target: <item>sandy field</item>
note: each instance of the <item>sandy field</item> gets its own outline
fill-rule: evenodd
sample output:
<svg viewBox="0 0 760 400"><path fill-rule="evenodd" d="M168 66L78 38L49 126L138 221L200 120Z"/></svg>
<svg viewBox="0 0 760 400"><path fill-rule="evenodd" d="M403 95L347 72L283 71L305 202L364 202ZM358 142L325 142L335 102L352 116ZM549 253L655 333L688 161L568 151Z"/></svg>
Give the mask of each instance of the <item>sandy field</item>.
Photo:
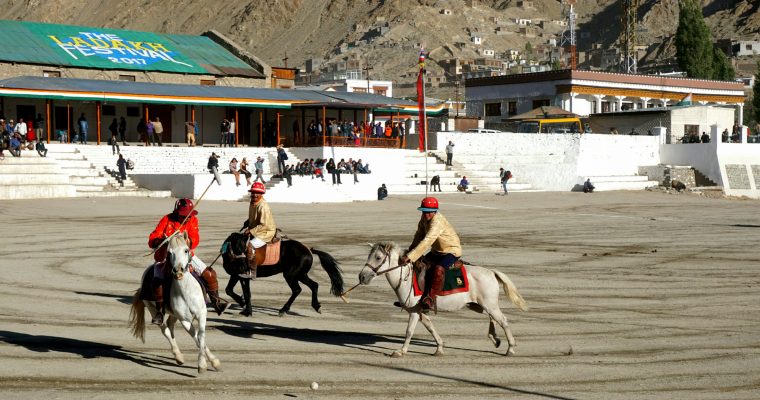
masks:
<svg viewBox="0 0 760 400"><path fill-rule="evenodd" d="M394 295L384 278L351 292L349 305L330 295L328 277L317 261L309 276L319 282L323 314L311 310L307 287L296 301L289 316L276 315L291 292L280 275L254 282L254 316L242 318L236 305L220 317L210 311L207 341L224 368L197 376L195 346L180 327L177 333L187 364L176 366L166 341L155 327L149 325L144 345L126 329L131 296L146 265L147 235L173 204L172 199L66 199L0 202L3 236L0 254L0 398L5 399L246 398L457 399L462 398L539 399L760 399L760 272L756 247L760 241L759 202L645 192L487 194L441 196L441 210L461 234L466 260L507 273L531 307L521 313L502 296L502 305L517 341L516 355L508 358L487 339L488 319L468 310L432 316L446 344L446 356L433 358L434 341L420 324L406 358L387 357L403 342L407 314L393 306ZM278 225L293 238L331 254L342 263L347 288L356 283L368 253L367 241L392 240L407 247L417 225L419 197L392 197L385 201L347 204L272 205ZM200 202L201 258L210 264L224 238L247 217L247 203ZM228 278L219 264L221 286Z"/></svg>

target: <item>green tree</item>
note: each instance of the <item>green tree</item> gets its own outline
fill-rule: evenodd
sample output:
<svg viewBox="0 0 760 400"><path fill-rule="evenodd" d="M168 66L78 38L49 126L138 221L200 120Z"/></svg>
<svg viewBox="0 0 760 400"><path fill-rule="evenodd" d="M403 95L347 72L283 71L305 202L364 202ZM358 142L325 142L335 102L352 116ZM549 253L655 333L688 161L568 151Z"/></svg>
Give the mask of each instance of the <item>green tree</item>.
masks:
<svg viewBox="0 0 760 400"><path fill-rule="evenodd" d="M679 5L680 9L678 26L675 39L676 53L679 66L691 78L711 79L713 76L713 68L714 52L710 33L704 21L701 10L692 0L679 0Z"/></svg>
<svg viewBox="0 0 760 400"><path fill-rule="evenodd" d="M729 81L733 81L735 78L735 71L730 61L723 51L717 48L713 48L714 53L713 62L713 74L712 78L718 80Z"/></svg>

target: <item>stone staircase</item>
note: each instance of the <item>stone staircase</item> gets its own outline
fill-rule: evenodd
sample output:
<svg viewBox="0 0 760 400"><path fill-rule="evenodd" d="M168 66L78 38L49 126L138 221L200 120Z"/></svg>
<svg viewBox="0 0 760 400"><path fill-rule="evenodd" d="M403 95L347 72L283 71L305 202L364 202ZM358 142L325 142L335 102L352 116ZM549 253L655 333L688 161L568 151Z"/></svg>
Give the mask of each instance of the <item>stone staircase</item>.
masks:
<svg viewBox="0 0 760 400"><path fill-rule="evenodd" d="M150 191L139 188L129 177L122 182L116 169L116 162L117 156L100 152L96 152L89 149L101 150L106 146L83 146L60 144L49 144L48 157L59 165L63 173L69 176L69 181L75 188L76 197L103 197L126 196L153 197L170 197L171 193L167 191ZM81 149L88 149L86 152Z"/></svg>
<svg viewBox="0 0 760 400"><path fill-rule="evenodd" d="M35 151L22 151L22 157L13 157L7 152L4 160L0 160L0 200L28 199L49 198L76 197L76 188L70 181L69 177L56 161L50 158L39 157Z"/></svg>
<svg viewBox="0 0 760 400"><path fill-rule="evenodd" d="M453 172L452 186L454 191L456 191L456 186L465 175L470 183L471 191L478 192L486 192L501 193L503 190L501 183L499 167L503 165L505 169L512 171L514 177L508 182L508 190L518 192L529 191L533 190L531 184L521 181L518 172L510 167L506 167L508 164L492 156L484 155L475 155L455 156L452 165L448 170ZM445 152L429 152L445 168L445 163L446 157ZM443 176L441 182L443 188ZM510 156L510 161L514 158Z"/></svg>

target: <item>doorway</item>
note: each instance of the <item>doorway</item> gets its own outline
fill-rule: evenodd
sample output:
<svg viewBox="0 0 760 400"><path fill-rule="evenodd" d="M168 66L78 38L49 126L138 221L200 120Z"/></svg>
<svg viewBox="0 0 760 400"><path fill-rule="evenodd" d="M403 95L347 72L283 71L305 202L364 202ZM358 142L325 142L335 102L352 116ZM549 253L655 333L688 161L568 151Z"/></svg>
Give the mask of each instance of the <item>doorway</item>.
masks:
<svg viewBox="0 0 760 400"><path fill-rule="evenodd" d="M170 105L149 105L149 113L150 119L155 121L156 116L160 119L164 130L161 136L161 141L164 143L172 143L172 129L173 121L172 116L176 106ZM180 139L180 143L185 140Z"/></svg>

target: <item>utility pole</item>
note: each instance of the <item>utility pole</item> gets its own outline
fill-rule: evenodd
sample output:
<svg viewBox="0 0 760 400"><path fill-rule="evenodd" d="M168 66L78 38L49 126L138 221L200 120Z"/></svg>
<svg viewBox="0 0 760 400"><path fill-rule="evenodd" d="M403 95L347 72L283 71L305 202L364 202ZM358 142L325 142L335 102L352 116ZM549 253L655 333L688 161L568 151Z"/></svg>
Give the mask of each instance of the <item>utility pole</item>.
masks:
<svg viewBox="0 0 760 400"><path fill-rule="evenodd" d="M370 78L369 71L374 69L374 68L369 66L369 62L367 62L365 66L361 69L366 73L367 85L367 92L369 95L370 91Z"/></svg>
<svg viewBox="0 0 760 400"><path fill-rule="evenodd" d="M574 8L576 0L565 0L565 3L568 5L569 9L567 16L568 28L563 32L560 46L568 45L570 54L570 66L572 70L577 70L577 59L576 50L577 46L575 33L576 27L576 16Z"/></svg>
<svg viewBox="0 0 760 400"><path fill-rule="evenodd" d="M622 0L622 17L623 31L622 44L624 56L623 65L624 72L632 74L637 74L637 62L636 39L637 10L639 5L639 0Z"/></svg>
<svg viewBox="0 0 760 400"><path fill-rule="evenodd" d="M285 56L282 60L284 64L284 68L288 68L288 66L287 62L289 58L288 57L286 53Z"/></svg>

